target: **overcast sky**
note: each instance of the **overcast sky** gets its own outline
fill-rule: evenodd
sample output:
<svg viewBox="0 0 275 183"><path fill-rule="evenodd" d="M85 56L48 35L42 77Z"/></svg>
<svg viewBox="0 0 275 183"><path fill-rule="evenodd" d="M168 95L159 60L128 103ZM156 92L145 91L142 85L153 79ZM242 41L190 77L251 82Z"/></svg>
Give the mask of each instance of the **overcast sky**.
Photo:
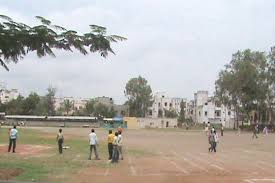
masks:
<svg viewBox="0 0 275 183"><path fill-rule="evenodd" d="M8 15L15 20L33 25L37 22L34 17L39 15L49 19L55 24L61 25L82 32L90 31L88 25L95 24L108 27L108 33L121 35L127 37L127 41L112 45L116 53L115 57L111 55L106 59L101 58L98 54L91 54L84 56L78 53L56 52L57 58L47 57L38 60L35 54L30 54L17 64L9 64L10 73L0 67L0 81L7 83L7 88L17 88L24 96L31 91L35 91L43 95L49 85L56 87L58 96L90 97L103 96L113 97L117 103L123 103L125 99L123 91L128 80L133 77L140 75L146 78L151 86L153 92L163 91L172 97L181 97L192 99L193 93L199 90L205 90L214 91L214 84L220 70L230 61L232 53L240 49L250 48L257 50L267 51L275 42L275 0L262 1L258 0L133 0L122 1L112 0L48 0L44 1L32 0L9 1L5 0L0 0L0 14Z"/></svg>

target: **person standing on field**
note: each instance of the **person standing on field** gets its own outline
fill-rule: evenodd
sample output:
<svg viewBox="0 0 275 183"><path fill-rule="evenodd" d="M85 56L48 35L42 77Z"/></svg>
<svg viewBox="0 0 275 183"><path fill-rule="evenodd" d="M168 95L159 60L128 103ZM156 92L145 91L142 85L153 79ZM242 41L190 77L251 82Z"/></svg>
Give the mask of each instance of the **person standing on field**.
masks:
<svg viewBox="0 0 275 183"><path fill-rule="evenodd" d="M219 142L218 133L217 135L216 131L214 131L214 138L213 149L216 154L217 143Z"/></svg>
<svg viewBox="0 0 275 183"><path fill-rule="evenodd" d="M96 160L100 160L99 156L98 155L97 149L98 143L98 139L96 134L94 130L95 129L92 129L90 134L89 135L89 139L90 151L89 155L88 160L92 160L91 159L93 148L95 153L95 158Z"/></svg>
<svg viewBox="0 0 275 183"><path fill-rule="evenodd" d="M256 138L257 140L258 136L257 137L258 129L258 125L255 125L253 132L253 134L252 139Z"/></svg>
<svg viewBox="0 0 275 183"><path fill-rule="evenodd" d="M214 140L215 142L214 135L214 134L211 130L208 137L208 139L210 146L208 149L210 153L211 152L214 150Z"/></svg>
<svg viewBox="0 0 275 183"><path fill-rule="evenodd" d="M17 131L16 126L14 126L13 129L10 130L9 135L9 143L8 152L10 152L12 146L13 150L12 152L15 153L16 145L16 141L18 137L18 129Z"/></svg>
<svg viewBox="0 0 275 183"><path fill-rule="evenodd" d="M118 148L119 156L120 160L123 160L122 145L123 138L120 130L118 133Z"/></svg>
<svg viewBox="0 0 275 183"><path fill-rule="evenodd" d="M62 154L63 153L63 149L64 137L62 131L62 129L59 129L59 133L57 135L56 140L58 143L59 154Z"/></svg>
<svg viewBox="0 0 275 183"><path fill-rule="evenodd" d="M222 124L221 129L221 136L223 136L224 128Z"/></svg>
<svg viewBox="0 0 275 183"><path fill-rule="evenodd" d="M268 127L266 125L263 130L263 133L266 135L268 135Z"/></svg>
<svg viewBox="0 0 275 183"><path fill-rule="evenodd" d="M115 136L112 132L112 130L109 130L108 141L108 145L109 159L110 160L112 159L113 147L113 143L112 145Z"/></svg>
<svg viewBox="0 0 275 183"><path fill-rule="evenodd" d="M113 143L113 148L112 159L111 163L118 163L119 156L118 158L119 155L118 152L119 154L118 149L118 132L115 132L115 136L112 145Z"/></svg>

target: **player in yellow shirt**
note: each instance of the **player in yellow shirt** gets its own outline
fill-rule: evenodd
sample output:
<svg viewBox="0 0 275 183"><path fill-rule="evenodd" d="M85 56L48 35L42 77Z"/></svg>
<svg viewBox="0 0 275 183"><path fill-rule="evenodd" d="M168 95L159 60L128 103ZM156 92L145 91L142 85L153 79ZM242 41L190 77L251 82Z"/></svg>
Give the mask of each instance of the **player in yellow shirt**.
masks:
<svg viewBox="0 0 275 183"><path fill-rule="evenodd" d="M108 146L109 156L109 160L113 159L112 158L113 150L113 143L112 145L115 136L112 132L112 130L109 130L108 141Z"/></svg>

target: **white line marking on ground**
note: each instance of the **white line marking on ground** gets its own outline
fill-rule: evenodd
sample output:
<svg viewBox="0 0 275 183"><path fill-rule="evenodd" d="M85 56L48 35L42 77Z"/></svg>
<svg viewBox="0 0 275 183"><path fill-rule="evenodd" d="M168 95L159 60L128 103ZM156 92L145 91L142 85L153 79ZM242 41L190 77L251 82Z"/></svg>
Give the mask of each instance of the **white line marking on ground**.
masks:
<svg viewBox="0 0 275 183"><path fill-rule="evenodd" d="M136 170L133 165L131 157L128 158L130 167L131 173L132 176L136 176L137 174L136 175Z"/></svg>
<svg viewBox="0 0 275 183"><path fill-rule="evenodd" d="M177 169L182 172L186 174L189 174L189 172L183 168L181 167L175 162L171 160L169 159L171 158L165 157L163 152L159 152L160 155L163 156L164 159L168 160L171 164L175 166L176 168Z"/></svg>
<svg viewBox="0 0 275 183"><path fill-rule="evenodd" d="M254 153L253 151L245 150L243 152L251 154L255 154Z"/></svg>
<svg viewBox="0 0 275 183"><path fill-rule="evenodd" d="M178 170L186 174L188 174L188 173L185 169L181 167L175 162L170 160L169 162L175 166Z"/></svg>
<svg viewBox="0 0 275 183"><path fill-rule="evenodd" d="M262 167L264 166L259 165L255 165L256 167L264 171L267 171L267 168Z"/></svg>
<svg viewBox="0 0 275 183"><path fill-rule="evenodd" d="M208 172L208 170L203 167L202 167L188 159L184 157L182 157L177 153L174 151L171 152L179 158L182 159L186 162L188 163L192 166L200 169L206 172Z"/></svg>
<svg viewBox="0 0 275 183"><path fill-rule="evenodd" d="M213 167L214 167L220 170L225 171L225 169L217 165L213 164L209 165Z"/></svg>
<svg viewBox="0 0 275 183"><path fill-rule="evenodd" d="M254 183L254 181L250 180L243 180L246 182L250 183Z"/></svg>
<svg viewBox="0 0 275 183"><path fill-rule="evenodd" d="M265 178L261 179L245 179L244 181L251 183L254 183L260 181L274 182L275 182L275 179L270 179Z"/></svg>
<svg viewBox="0 0 275 183"><path fill-rule="evenodd" d="M138 175L140 176L184 176L187 174L179 173L174 174L160 173L150 173L146 174Z"/></svg>
<svg viewBox="0 0 275 183"><path fill-rule="evenodd" d="M269 166L275 168L275 165L273 165L269 163L262 161L258 161L259 164L261 164Z"/></svg>
<svg viewBox="0 0 275 183"><path fill-rule="evenodd" d="M109 166L105 171L104 176L108 176L109 174Z"/></svg>
<svg viewBox="0 0 275 183"><path fill-rule="evenodd" d="M218 165L214 164L210 164L210 162L205 162L207 163L211 166L217 169L228 173L233 173L229 170L226 170L226 169Z"/></svg>

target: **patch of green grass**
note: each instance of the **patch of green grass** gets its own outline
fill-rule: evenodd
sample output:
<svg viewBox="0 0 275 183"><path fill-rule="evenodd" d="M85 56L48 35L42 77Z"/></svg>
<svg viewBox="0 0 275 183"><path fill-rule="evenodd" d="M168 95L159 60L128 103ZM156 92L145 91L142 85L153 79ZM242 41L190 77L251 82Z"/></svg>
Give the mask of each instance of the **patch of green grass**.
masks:
<svg viewBox="0 0 275 183"><path fill-rule="evenodd" d="M32 180L39 181L43 179L44 178L46 178L49 171L46 166L42 166L39 164L32 161L22 161L18 160L16 161L6 160L2 160L1 158L0 164L0 168L9 168L14 169L18 168L23 170L23 173L16 177L17 180Z"/></svg>
<svg viewBox="0 0 275 183"><path fill-rule="evenodd" d="M14 178L17 180L24 181L33 181L31 180L40 181L51 180L51 182L59 182L64 181L69 174L76 173L81 168L93 166L98 167L104 167L108 166L105 160L107 160L107 144L101 144L98 148L99 155L102 160L100 161L88 161L89 147L88 140L84 138L75 137L65 138L65 145L71 147L68 149L64 149L64 153L62 155L58 154L57 144L55 140L55 134L51 135L47 134L43 134L42 132L32 129L18 128L19 132L18 145L24 144L43 145L50 146L52 148L42 152L41 156L35 156L31 155L27 156L23 156L18 154L4 154L0 156L0 168L19 168L23 170L23 173ZM8 144L8 129L4 128L0 128L0 144Z"/></svg>
<svg viewBox="0 0 275 183"><path fill-rule="evenodd" d="M23 144L43 145L52 145L56 143L55 141L55 137L43 137L44 134L39 131L33 129L19 128L18 131L19 131L18 136L18 143ZM6 144L8 143L9 135L9 129L7 128L0 128L0 144Z"/></svg>

